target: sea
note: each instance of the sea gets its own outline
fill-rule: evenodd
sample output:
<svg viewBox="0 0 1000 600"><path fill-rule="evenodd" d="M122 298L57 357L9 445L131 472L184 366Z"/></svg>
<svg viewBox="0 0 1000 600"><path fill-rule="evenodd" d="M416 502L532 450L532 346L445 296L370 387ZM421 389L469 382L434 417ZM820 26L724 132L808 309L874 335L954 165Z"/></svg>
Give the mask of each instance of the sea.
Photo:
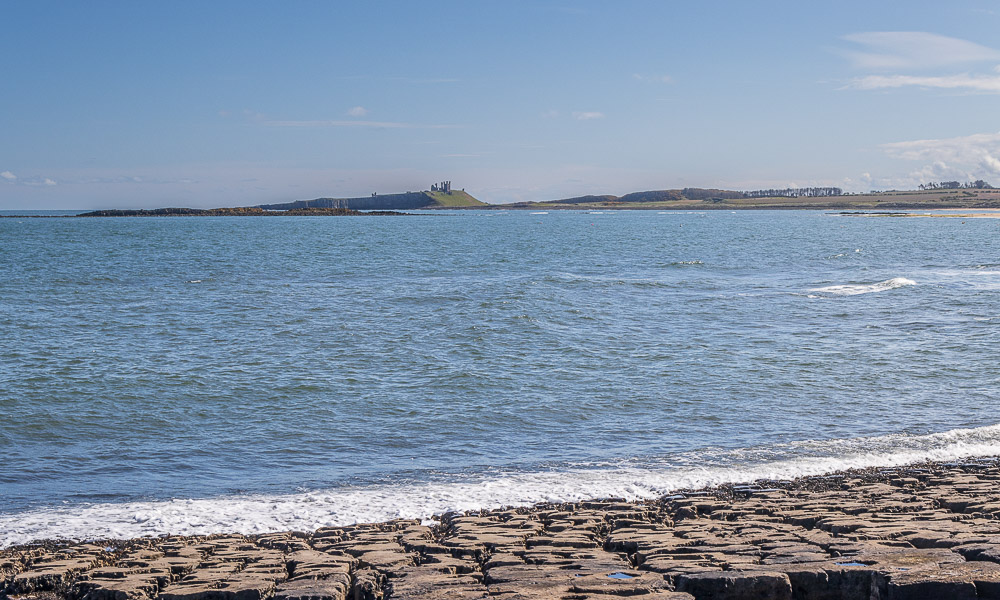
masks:
<svg viewBox="0 0 1000 600"><path fill-rule="evenodd" d="M0 218L0 547L53 538L89 539L225 532L260 533L406 518L430 523L445 512L601 498L654 499L679 490L764 478L785 479L846 469L1000 454L1000 220L963 218L858 218L817 211L490 211L346 217Z"/></svg>

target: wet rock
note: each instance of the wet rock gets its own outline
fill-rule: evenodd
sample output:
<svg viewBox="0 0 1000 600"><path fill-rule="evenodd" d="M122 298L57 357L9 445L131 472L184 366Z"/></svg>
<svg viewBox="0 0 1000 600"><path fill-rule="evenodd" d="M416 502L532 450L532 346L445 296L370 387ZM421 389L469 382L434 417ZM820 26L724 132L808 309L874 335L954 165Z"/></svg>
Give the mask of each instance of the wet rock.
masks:
<svg viewBox="0 0 1000 600"><path fill-rule="evenodd" d="M654 592L671 591L670 586L663 577L653 573L628 570L577 576L572 581L572 592L579 594L588 594L609 596L644 596Z"/></svg>

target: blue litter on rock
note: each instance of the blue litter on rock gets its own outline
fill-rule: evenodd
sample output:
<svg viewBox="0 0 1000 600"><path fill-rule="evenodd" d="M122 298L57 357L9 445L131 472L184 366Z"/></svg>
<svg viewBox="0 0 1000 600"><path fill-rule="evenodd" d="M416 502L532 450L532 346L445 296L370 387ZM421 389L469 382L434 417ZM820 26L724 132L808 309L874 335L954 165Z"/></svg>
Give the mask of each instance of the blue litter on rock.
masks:
<svg viewBox="0 0 1000 600"><path fill-rule="evenodd" d="M608 578L619 579L631 579L635 577L628 575L624 573L614 573L607 576Z"/></svg>

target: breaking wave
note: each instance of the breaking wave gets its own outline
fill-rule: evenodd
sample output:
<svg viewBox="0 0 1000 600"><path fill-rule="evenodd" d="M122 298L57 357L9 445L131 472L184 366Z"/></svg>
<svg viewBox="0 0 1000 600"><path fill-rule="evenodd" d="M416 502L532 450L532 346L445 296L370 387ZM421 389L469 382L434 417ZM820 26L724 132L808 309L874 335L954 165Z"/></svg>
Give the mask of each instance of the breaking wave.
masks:
<svg viewBox="0 0 1000 600"><path fill-rule="evenodd" d="M168 534L199 535L227 532L250 534L291 530L313 530L321 527L404 518L427 520L446 512L603 498L652 499L680 490L765 479L782 480L855 468L900 466L925 461L945 461L1000 454L1000 424L924 435L896 434L876 437L794 442L756 449L702 451L665 458L662 464L628 462L609 468L516 473L461 481L343 488L281 495L245 495L211 498L76 505L0 515L0 548L42 539L80 539L125 538Z"/></svg>
<svg viewBox="0 0 1000 600"><path fill-rule="evenodd" d="M811 292L835 296L847 296L886 291L903 287L916 285L916 281L903 277L896 277L891 279L869 284L853 284L837 285L815 288L808 290Z"/></svg>

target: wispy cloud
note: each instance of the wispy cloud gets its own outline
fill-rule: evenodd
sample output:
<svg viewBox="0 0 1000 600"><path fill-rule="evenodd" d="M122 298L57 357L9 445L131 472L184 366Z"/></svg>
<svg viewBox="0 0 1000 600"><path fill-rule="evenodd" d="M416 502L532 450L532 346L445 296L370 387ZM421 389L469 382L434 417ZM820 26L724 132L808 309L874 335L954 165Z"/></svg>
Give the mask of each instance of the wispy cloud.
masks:
<svg viewBox="0 0 1000 600"><path fill-rule="evenodd" d="M988 61L1000 61L1000 51L969 41L926 32L862 32L843 36L844 40L862 46L861 50L842 49L837 52L851 60L855 67L872 70L908 70L937 68Z"/></svg>
<svg viewBox="0 0 1000 600"><path fill-rule="evenodd" d="M581 120L591 120L602 119L606 117L603 113L594 111L576 111L572 113L574 119Z"/></svg>
<svg viewBox="0 0 1000 600"><path fill-rule="evenodd" d="M1000 75L972 75L964 72L963 74L942 76L882 75L873 75L855 79L846 87L867 90L901 88L910 86L925 88L960 90L988 93L1000 93Z"/></svg>
<svg viewBox="0 0 1000 600"><path fill-rule="evenodd" d="M273 120L263 122L264 125L275 127L304 128L364 128L387 129L444 129L454 128L458 126L443 124L424 124L400 122L355 120Z"/></svg>
<svg viewBox="0 0 1000 600"><path fill-rule="evenodd" d="M15 184L21 186L55 186L59 183L50 177L35 175L20 177L8 170L0 172L0 181L9 184Z"/></svg>
<svg viewBox="0 0 1000 600"><path fill-rule="evenodd" d="M58 182L49 177L39 176L31 176L31 177L18 178L17 182L19 185L32 186L39 186L50 187L58 185Z"/></svg>
<svg viewBox="0 0 1000 600"><path fill-rule="evenodd" d="M255 122L261 122L265 121L267 117L262 113L249 109L244 109L242 112L243 116L248 120Z"/></svg>
<svg viewBox="0 0 1000 600"><path fill-rule="evenodd" d="M347 111L347 115L354 117L362 117L366 116L369 112L369 110L361 106L356 106L351 108Z"/></svg>
<svg viewBox="0 0 1000 600"><path fill-rule="evenodd" d="M926 32L865 32L847 35L842 39L860 45L862 49L839 49L839 53L849 59L855 67L876 73L854 78L843 89L878 90L913 88L947 90L975 93L1000 93L1000 71L974 73L975 63L1000 63L1000 51L969 41ZM964 72L954 72L957 67L962 67Z"/></svg>
<svg viewBox="0 0 1000 600"><path fill-rule="evenodd" d="M674 82L672 78L668 75L648 75L637 73L633 73L632 78L637 81L652 83L662 83L669 84Z"/></svg>

